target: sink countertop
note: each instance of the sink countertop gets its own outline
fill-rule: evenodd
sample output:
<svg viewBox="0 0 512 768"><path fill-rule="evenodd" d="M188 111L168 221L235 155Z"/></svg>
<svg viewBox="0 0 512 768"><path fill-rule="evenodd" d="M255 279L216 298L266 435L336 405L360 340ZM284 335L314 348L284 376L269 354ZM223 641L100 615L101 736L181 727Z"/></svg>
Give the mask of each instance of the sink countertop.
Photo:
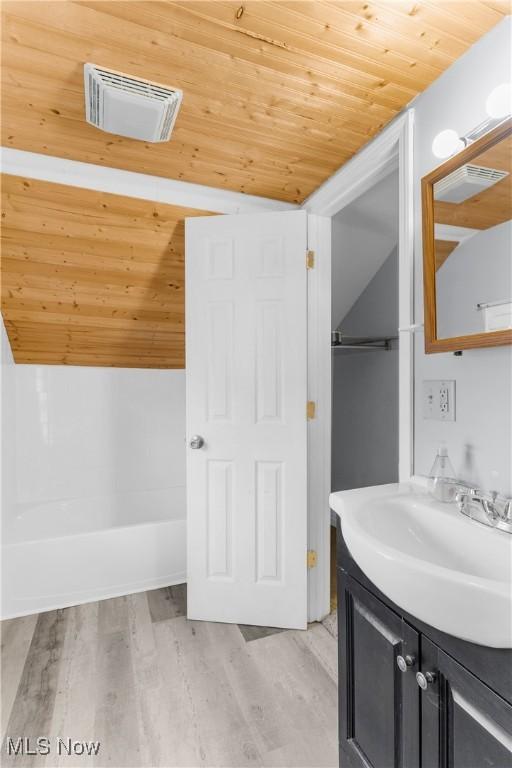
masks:
<svg viewBox="0 0 512 768"><path fill-rule="evenodd" d="M508 533L485 526L461 514L455 503L443 503L434 499L423 486L411 483L395 483L339 492L330 494L330 506L339 515L344 538L351 555L368 578L395 603L412 615L440 630L469 641L492 647L512 648L512 536Z"/></svg>
<svg viewBox="0 0 512 768"><path fill-rule="evenodd" d="M341 518L344 507L349 504L360 503L366 500L372 500L378 498L399 495L417 495L427 500L432 498L424 486L410 482L404 483L395 483L379 485L334 492L330 493L329 500L330 508Z"/></svg>

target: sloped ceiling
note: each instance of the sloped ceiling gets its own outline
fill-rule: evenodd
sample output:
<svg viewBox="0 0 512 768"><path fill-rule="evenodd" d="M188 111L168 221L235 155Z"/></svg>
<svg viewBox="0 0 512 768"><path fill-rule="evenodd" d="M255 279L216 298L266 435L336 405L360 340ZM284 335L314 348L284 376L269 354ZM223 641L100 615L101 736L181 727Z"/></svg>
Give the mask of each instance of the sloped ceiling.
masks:
<svg viewBox="0 0 512 768"><path fill-rule="evenodd" d="M12 176L4 176L2 193L2 313L16 362L124 367L185 368L184 287L184 218L205 212Z"/></svg>
<svg viewBox="0 0 512 768"><path fill-rule="evenodd" d="M16 2L2 3L2 145L16 148L178 179L295 202L301 202L511 9L501 0L430 1L284 0L149 2L119 0L94 2ZM184 102L170 143L147 144L101 132L84 122L83 65L86 61L184 89Z"/></svg>
<svg viewBox="0 0 512 768"><path fill-rule="evenodd" d="M398 172L394 172L370 189L335 216L332 220L332 330L336 328L345 317L384 262L398 242Z"/></svg>

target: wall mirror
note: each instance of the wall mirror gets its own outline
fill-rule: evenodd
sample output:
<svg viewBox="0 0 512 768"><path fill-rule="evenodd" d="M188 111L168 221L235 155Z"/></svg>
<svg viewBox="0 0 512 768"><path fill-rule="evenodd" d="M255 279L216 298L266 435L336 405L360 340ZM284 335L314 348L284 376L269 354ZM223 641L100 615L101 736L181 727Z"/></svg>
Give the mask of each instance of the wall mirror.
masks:
<svg viewBox="0 0 512 768"><path fill-rule="evenodd" d="M512 344L512 119L509 119L473 143L422 179L423 250L425 321L425 349L427 353Z"/></svg>

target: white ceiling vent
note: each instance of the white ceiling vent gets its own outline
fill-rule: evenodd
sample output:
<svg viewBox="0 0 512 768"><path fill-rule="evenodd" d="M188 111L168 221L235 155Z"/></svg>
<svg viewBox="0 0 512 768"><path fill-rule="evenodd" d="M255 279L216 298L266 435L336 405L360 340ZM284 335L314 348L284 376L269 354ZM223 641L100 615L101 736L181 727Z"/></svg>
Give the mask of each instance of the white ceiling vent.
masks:
<svg viewBox="0 0 512 768"><path fill-rule="evenodd" d="M454 171L446 177L434 185L434 196L435 200L456 203L462 202L470 198L476 194L492 186L507 176L508 172L470 164L467 164Z"/></svg>
<svg viewBox="0 0 512 768"><path fill-rule="evenodd" d="M182 99L182 90L165 86L86 63L84 69L86 121L107 132L148 142L161 142L169 140Z"/></svg>

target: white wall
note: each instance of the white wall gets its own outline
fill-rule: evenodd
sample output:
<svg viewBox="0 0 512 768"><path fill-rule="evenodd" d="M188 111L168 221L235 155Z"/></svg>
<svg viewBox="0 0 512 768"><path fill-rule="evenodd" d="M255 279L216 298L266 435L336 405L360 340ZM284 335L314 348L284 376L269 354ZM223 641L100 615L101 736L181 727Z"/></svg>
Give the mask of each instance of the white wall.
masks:
<svg viewBox="0 0 512 768"><path fill-rule="evenodd" d="M183 370L160 370L31 365L16 365L16 405L17 435L16 446L17 502L28 503L141 490L162 489L185 484L185 378Z"/></svg>
<svg viewBox="0 0 512 768"><path fill-rule="evenodd" d="M466 350L461 358L449 353L425 355L423 334L416 334L415 348L415 474L427 474L432 464L438 440L446 440L456 470L461 478L512 495L511 466L512 462L511 433L512 347ZM453 128L462 136L486 118L485 103L487 96L495 86L510 79L511 42L512 24L508 16L476 44L414 102L415 116L414 163L415 185L415 304L416 322L423 322L423 304L420 179L440 163L431 152L432 140L441 129ZM421 392L423 379L455 379L457 383L457 420L453 422L428 421L422 418Z"/></svg>
<svg viewBox="0 0 512 768"><path fill-rule="evenodd" d="M15 366L10 346L3 321L0 317L1 351L0 394L0 416L1 438L0 450L1 454L0 467L2 518L10 513L13 508L15 497L15 392Z"/></svg>
<svg viewBox="0 0 512 768"><path fill-rule="evenodd" d="M333 385L332 402L332 490L336 491L398 481L398 343L394 342L390 351L337 351L333 353L332 374ZM397 336L398 320L398 255L396 247L343 320L343 327L350 336Z"/></svg>
<svg viewBox="0 0 512 768"><path fill-rule="evenodd" d="M332 326L334 330L350 310L369 283L385 261L398 240L398 172L393 172L335 215L332 220Z"/></svg>
<svg viewBox="0 0 512 768"><path fill-rule="evenodd" d="M501 224L476 233L458 245L441 266L436 274L437 325L439 338L444 338L485 332L485 313L477 308L477 304L498 301L512 301L512 220Z"/></svg>

